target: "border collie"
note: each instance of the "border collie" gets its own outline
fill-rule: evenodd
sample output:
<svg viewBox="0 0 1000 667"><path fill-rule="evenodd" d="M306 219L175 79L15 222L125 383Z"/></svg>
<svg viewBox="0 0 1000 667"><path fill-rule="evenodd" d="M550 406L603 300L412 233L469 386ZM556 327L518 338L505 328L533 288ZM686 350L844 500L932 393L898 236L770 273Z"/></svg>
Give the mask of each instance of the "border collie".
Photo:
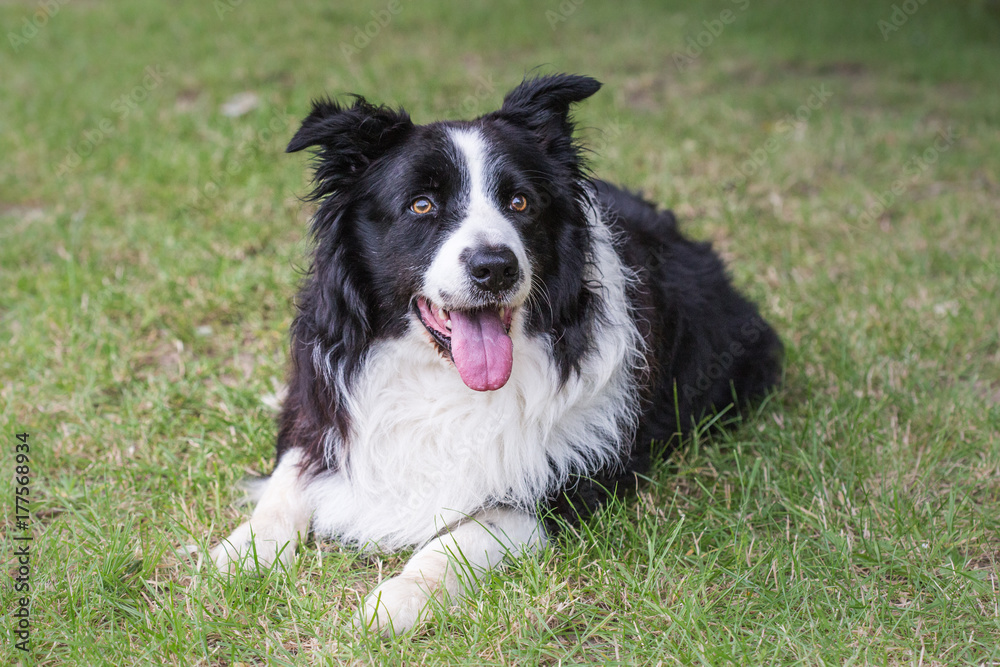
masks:
<svg viewBox="0 0 1000 667"><path fill-rule="evenodd" d="M422 621L431 600L459 596L507 557L541 548L562 516L571 521L592 512L608 494L627 488L649 463L652 440L673 442L709 414L765 396L780 377L781 342L753 305L734 290L711 246L682 237L673 214L588 175L574 136L569 106L596 93L602 84L584 76L554 75L526 80L506 96L500 109L470 121L413 124L408 114L356 98L351 105L317 100L286 150L316 149L312 265L300 289L291 335L291 371L278 429L276 469L264 483L251 517L211 551L214 562L223 572L289 562L308 531L363 549L416 549L400 574L382 582L361 604L354 623L386 633L402 632Z"/></svg>

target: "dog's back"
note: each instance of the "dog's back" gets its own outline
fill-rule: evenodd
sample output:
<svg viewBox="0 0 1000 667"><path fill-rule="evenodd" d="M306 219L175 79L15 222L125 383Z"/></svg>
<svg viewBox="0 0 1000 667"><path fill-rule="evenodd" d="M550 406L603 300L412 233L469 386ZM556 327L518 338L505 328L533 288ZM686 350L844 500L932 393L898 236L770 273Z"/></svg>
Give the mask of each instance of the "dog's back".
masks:
<svg viewBox="0 0 1000 667"><path fill-rule="evenodd" d="M599 180L593 182L601 213L617 238L618 251L637 277L631 292L636 321L650 351L643 381L643 407L632 450L623 453L619 464L573 480L547 499L554 515L574 521L598 508L607 496L636 486L636 475L647 471L654 442L660 443L660 452L666 454L701 421L727 409L742 410L768 393L780 381L783 347L777 334L759 313L755 305L733 288L723 265L708 242L696 242L682 236L673 212L658 208L640 196Z"/></svg>

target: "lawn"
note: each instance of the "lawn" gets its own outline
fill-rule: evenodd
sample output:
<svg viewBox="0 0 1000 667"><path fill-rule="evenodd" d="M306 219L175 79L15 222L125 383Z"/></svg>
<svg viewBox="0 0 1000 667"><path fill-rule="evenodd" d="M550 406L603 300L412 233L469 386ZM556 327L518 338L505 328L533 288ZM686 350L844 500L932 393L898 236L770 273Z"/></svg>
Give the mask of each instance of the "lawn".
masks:
<svg viewBox="0 0 1000 667"><path fill-rule="evenodd" d="M169 2L0 2L0 353L3 522L0 664L463 664L472 665L789 664L988 665L1000 662L1000 92L1000 2L782 2L775 0L466 2ZM313 96L354 92L409 110L418 123L491 111L526 72L590 73L606 85L576 113L595 174L634 187L677 212L689 234L714 241L740 287L757 301L786 341L787 369L782 389L729 432L695 437L654 471L637 496L610 507L536 557L519 560L414 634L390 642L353 633L346 625L363 594L401 568L406 555L362 556L321 540L304 546L291 572L224 580L186 546L207 547L243 519L237 481L273 466L274 415L264 400L282 384L294 290L307 260L307 159L282 152ZM30 529L17 528L18 433L29 433ZM30 595L28 653L16 648L21 597ZM16 590L23 546L29 547L30 594ZM238 114L223 106L242 92L255 96Z"/></svg>

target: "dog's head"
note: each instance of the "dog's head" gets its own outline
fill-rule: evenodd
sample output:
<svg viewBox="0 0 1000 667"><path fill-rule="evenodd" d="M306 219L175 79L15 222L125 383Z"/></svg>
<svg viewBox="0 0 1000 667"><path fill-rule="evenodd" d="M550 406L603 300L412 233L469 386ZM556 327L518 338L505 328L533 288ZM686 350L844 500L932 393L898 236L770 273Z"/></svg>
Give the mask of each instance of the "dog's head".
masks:
<svg viewBox="0 0 1000 667"><path fill-rule="evenodd" d="M322 313L330 327L344 331L344 317L369 336L400 335L413 325L426 330L428 342L452 360L464 383L477 391L496 390L508 382L513 362L512 322L518 321L529 330L561 336L559 323L579 317L580 295L589 244L583 193L584 177L569 115L570 105L595 93L601 85L592 78L557 74L526 81L507 95L500 109L474 120L415 125L404 111L371 105L359 96L350 107L327 100L317 102L288 147L289 153L316 146L315 198L323 201L312 226L317 245L313 269Z"/></svg>

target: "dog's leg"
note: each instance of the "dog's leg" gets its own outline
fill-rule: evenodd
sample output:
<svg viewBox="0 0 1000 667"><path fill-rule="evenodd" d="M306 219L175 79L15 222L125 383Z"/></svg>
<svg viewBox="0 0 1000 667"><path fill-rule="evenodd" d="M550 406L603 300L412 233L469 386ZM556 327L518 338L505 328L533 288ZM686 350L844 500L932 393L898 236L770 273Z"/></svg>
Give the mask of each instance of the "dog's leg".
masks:
<svg viewBox="0 0 1000 667"><path fill-rule="evenodd" d="M478 513L443 535L434 539L415 553L399 575L385 581L367 596L355 619L356 627L366 627L387 634L396 634L404 632L420 622L432 597L441 600L475 590L479 580L488 570L497 566L509 555L517 555L543 546L546 539L542 525L535 516L509 508L497 508Z"/></svg>
<svg viewBox="0 0 1000 667"><path fill-rule="evenodd" d="M218 568L223 572L232 573L242 566L250 570L255 564L269 568L278 558L285 566L292 562L298 540L307 536L311 517L311 512L304 495L304 481L300 473L301 449L290 449L283 454L270 478L249 521L242 524L234 532L211 551L211 557Z"/></svg>

